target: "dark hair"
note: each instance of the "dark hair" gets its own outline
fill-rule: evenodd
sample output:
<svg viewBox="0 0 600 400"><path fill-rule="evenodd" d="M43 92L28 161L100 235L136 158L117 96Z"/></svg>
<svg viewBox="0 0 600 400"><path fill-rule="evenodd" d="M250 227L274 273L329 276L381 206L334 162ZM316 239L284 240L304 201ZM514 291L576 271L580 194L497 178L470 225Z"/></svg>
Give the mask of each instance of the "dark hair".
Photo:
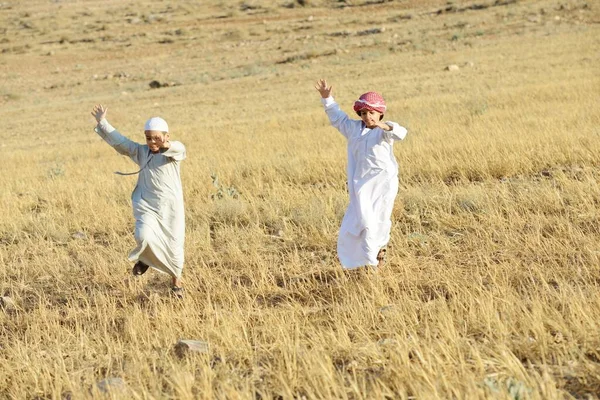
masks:
<svg viewBox="0 0 600 400"><path fill-rule="evenodd" d="M361 115L361 112L362 110L358 111L356 111L356 112L359 117L363 117ZM380 118L379 120L381 121L383 119L384 115L385 114L381 113Z"/></svg>

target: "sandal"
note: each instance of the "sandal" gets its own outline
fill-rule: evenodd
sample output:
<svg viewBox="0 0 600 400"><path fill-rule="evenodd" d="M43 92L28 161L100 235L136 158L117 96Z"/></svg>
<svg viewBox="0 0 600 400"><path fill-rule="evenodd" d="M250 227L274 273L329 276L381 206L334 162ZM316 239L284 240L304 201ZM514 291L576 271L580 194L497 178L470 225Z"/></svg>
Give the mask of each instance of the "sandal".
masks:
<svg viewBox="0 0 600 400"><path fill-rule="evenodd" d="M132 270L132 274L136 276L142 275L148 270L149 266L146 264L140 261L137 261Z"/></svg>
<svg viewBox="0 0 600 400"><path fill-rule="evenodd" d="M385 262L386 250L385 248L381 248L377 255L378 265L378 267L381 267L384 263Z"/></svg>
<svg viewBox="0 0 600 400"><path fill-rule="evenodd" d="M171 295L178 299L183 299L184 297L184 289L183 287L173 286L171 289Z"/></svg>

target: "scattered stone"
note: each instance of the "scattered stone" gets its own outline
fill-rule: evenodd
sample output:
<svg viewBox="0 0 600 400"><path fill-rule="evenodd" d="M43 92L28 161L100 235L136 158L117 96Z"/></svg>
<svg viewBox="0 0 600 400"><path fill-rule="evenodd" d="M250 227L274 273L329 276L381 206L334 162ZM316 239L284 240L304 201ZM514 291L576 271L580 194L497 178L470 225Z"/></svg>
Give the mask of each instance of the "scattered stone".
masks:
<svg viewBox="0 0 600 400"><path fill-rule="evenodd" d="M307 20L308 22L312 22L314 19L314 18L312 15L308 17Z"/></svg>
<svg viewBox="0 0 600 400"><path fill-rule="evenodd" d="M127 18L126 21L131 24L139 24L143 21L140 18L136 17L129 17L131 18Z"/></svg>
<svg viewBox="0 0 600 400"><path fill-rule="evenodd" d="M390 305L386 305L380 308L379 311L382 313L389 313L395 311L395 305L391 304Z"/></svg>
<svg viewBox="0 0 600 400"><path fill-rule="evenodd" d="M243 2L240 6L240 10L243 11L251 11L258 10L262 7L255 5L249 4L245 2Z"/></svg>
<svg viewBox="0 0 600 400"><path fill-rule="evenodd" d="M156 80L154 80L149 83L150 88L154 89L166 87L170 87L179 86L179 84L175 82L166 82L162 83Z"/></svg>
<svg viewBox="0 0 600 400"><path fill-rule="evenodd" d="M399 344L397 340L392 338L382 338L376 343L380 346L383 347L387 347L396 346Z"/></svg>
<svg viewBox="0 0 600 400"><path fill-rule="evenodd" d="M97 390L104 394L123 392L128 388L125 382L122 378L115 377L111 377L100 381L96 385Z"/></svg>
<svg viewBox="0 0 600 400"><path fill-rule="evenodd" d="M410 233L407 237L408 240L426 244L428 241L428 237L425 235L421 234L417 232Z"/></svg>
<svg viewBox="0 0 600 400"><path fill-rule="evenodd" d="M191 353L204 354L209 354L209 344L205 342L196 340L179 340L174 348L175 353L180 359Z"/></svg>
<svg viewBox="0 0 600 400"><path fill-rule="evenodd" d="M359 36L363 36L368 35L377 34L385 32L385 27L381 27L383 28L374 28L362 31L357 32L358 37Z"/></svg>
<svg viewBox="0 0 600 400"><path fill-rule="evenodd" d="M16 309L16 306L14 302L10 297L6 296L2 296L1 298L0 296L0 308L4 309L6 311L12 311Z"/></svg>
<svg viewBox="0 0 600 400"><path fill-rule="evenodd" d="M87 239L87 235L83 232L79 231L74 233L73 233L71 237L74 239L78 240L82 240Z"/></svg>
<svg viewBox="0 0 600 400"><path fill-rule="evenodd" d="M351 32L347 30L342 31L336 32L329 34L329 36L336 37L343 37L350 36L351 34Z"/></svg>
<svg viewBox="0 0 600 400"><path fill-rule="evenodd" d="M477 211L478 211L478 207L476 203L470 200L462 200L457 203L462 210L473 213Z"/></svg>
<svg viewBox="0 0 600 400"><path fill-rule="evenodd" d="M503 379L496 375L490 375L484 379L483 383L492 394L496 397L504 393L508 394L508 398L517 400L518 399L524 399L530 397L532 390L526 384L511 377Z"/></svg>
<svg viewBox="0 0 600 400"><path fill-rule="evenodd" d="M454 64L450 65L449 65L444 69L447 71L453 72L461 70L460 69L460 67L458 65Z"/></svg>

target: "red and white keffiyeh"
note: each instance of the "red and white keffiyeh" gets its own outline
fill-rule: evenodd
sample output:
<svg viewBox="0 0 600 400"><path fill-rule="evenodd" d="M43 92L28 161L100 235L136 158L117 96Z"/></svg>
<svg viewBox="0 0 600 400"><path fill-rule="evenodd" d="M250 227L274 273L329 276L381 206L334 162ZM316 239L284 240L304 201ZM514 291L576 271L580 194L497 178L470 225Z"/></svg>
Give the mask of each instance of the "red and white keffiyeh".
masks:
<svg viewBox="0 0 600 400"><path fill-rule="evenodd" d="M383 114L386 110L386 106L385 101L381 95L375 92L367 92L360 96L358 100L354 104L354 109L360 116L360 111L364 110L368 110L377 111Z"/></svg>

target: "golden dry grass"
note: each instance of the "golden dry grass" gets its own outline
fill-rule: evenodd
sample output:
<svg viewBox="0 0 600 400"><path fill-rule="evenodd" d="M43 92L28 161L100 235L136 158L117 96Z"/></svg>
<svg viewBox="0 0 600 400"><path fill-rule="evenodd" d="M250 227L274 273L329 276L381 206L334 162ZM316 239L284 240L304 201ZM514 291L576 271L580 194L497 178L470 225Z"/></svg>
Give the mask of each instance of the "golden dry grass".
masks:
<svg viewBox="0 0 600 400"><path fill-rule="evenodd" d="M16 306L0 308L0 397L14 399L92 398L101 396L96 384L104 378L121 377L127 386L107 393L114 398L373 399L493 398L522 399L597 398L600 392L600 155L599 4L581 0L481 1L393 1L370 5L368 1L338 1L276 2L46 1L0 2L0 152L3 162L0 178L0 295L11 297ZM346 205L344 140L328 124L313 84L320 77L328 78L343 109L349 110L354 99L367 89L381 91L389 102L389 118L409 127L409 137L394 148L401 168L401 188L395 207L389 263L377 273L343 273L336 260L335 237ZM142 141L141 127L148 117L159 114L168 121L175 137L187 145L189 157L182 165L187 217L185 282L188 296L182 303L166 297L168 278L151 272L136 281L124 256L133 245L130 194L136 179L114 176L113 171L135 169L93 134L92 105L101 102L109 107L109 121L130 137ZM179 339L200 339L210 344L210 353L179 359L173 349ZM177 85L150 90L151 80ZM443 70L449 63L462 67L457 73ZM384 32L360 35L365 30L385 27Z"/></svg>

